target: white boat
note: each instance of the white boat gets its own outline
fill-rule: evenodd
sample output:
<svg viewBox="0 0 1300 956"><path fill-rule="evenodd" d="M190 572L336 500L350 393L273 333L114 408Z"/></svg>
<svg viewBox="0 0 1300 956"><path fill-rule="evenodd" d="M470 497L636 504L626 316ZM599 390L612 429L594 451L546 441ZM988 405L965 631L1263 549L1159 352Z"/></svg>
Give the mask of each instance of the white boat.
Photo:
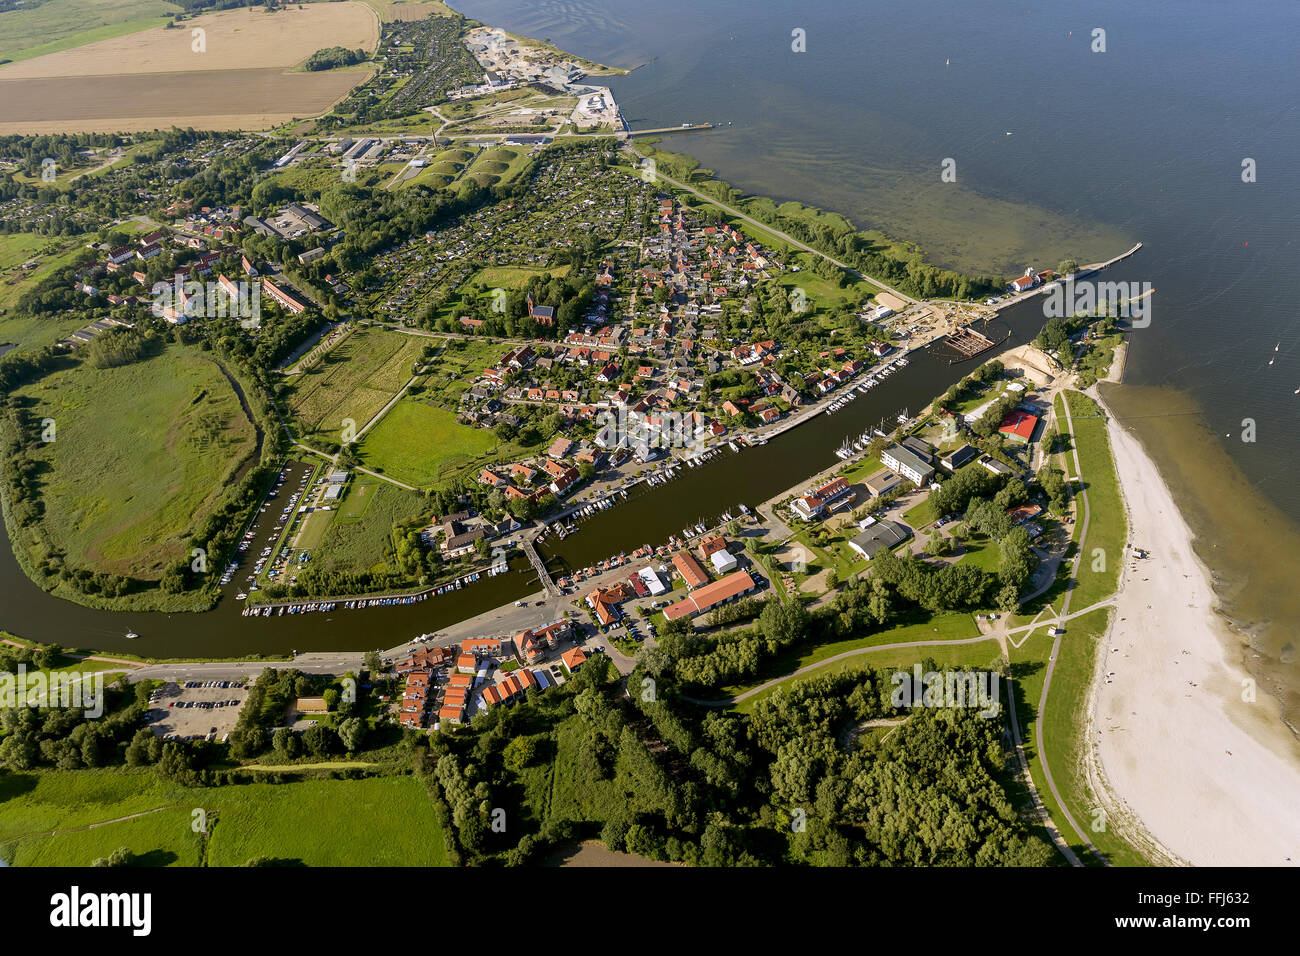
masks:
<svg viewBox="0 0 1300 956"><path fill-rule="evenodd" d="M131 630L128 630L125 635L126 639L136 639L140 636L137 633Z"/></svg>

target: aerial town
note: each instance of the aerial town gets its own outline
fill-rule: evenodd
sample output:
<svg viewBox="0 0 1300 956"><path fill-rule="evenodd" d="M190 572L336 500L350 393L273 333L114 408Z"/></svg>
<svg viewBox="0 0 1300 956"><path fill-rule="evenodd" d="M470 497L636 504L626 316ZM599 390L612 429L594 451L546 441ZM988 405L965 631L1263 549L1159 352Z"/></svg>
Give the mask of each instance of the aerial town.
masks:
<svg viewBox="0 0 1300 956"><path fill-rule="evenodd" d="M1 6L0 84L24 95L68 86L46 118L0 107L0 498L8 543L0 572L0 865L7 867L701 867L1164 867L1199 861L1131 761L1125 715L1164 612L1199 634L1212 591L1161 478L1116 411L1133 344L1147 327L1155 289L1127 277L1149 260L1141 242L1034 238L976 268L965 245L914 243L826 208L735 185L692 155L753 133L679 102L648 111L644 93L687 56L715 83L743 34L612 67L559 48L600 49L608 39L594 14L587 44L556 13L555 42L472 19L439 0L128 3L140 21L96 5L83 33L55 16L64 0ZM1209 683L1188 640L1176 657L1179 701ZM1264 764L1253 746L1215 722L1214 741ZM1216 843L1216 863L1245 860ZM1189 613L1159 602L1174 589Z"/></svg>

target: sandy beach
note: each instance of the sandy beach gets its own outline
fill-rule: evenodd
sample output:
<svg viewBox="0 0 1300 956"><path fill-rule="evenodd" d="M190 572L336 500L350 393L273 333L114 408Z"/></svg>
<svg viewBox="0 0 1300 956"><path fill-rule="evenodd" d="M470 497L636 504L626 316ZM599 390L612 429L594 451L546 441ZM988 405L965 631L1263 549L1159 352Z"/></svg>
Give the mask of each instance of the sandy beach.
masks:
<svg viewBox="0 0 1300 956"><path fill-rule="evenodd" d="M1126 559L1111 632L1102 648L1101 677L1095 688L1091 718L1097 758L1110 793L1171 856L1190 864L1284 866L1300 863L1300 814L1295 811L1300 791L1300 748L1280 720L1278 704L1261 689L1252 701L1242 700L1248 675L1240 663L1242 643L1217 613L1210 572L1192 549L1192 534L1157 469L1138 441L1110 416L1109 433L1130 521L1130 547L1148 550L1148 559Z"/></svg>

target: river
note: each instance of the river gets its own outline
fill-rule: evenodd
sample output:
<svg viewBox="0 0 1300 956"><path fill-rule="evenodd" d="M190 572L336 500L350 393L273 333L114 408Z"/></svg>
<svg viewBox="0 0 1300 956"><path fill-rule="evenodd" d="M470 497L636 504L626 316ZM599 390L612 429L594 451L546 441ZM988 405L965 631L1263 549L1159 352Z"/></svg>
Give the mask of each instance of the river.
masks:
<svg viewBox="0 0 1300 956"><path fill-rule="evenodd" d="M1209 0L1061 0L880 3L867 0L807 0L797 5L743 0L452 0L466 15L633 72L607 81L632 127L648 129L715 121L722 129L665 137L663 147L690 155L747 193L808 203L847 215L858 225L917 242L933 262L975 273L1055 267L1061 258L1099 262L1141 239L1144 253L1109 270L1104 278L1151 283L1151 325L1133 334L1123 386L1107 391L1112 405L1152 455L1199 539L1197 547L1215 574L1222 606L1249 646L1231 650L1287 700L1293 726L1300 722L1300 603L1291 599L1300 564L1300 433L1295 426L1300 404L1300 271L1295 268L1300 207L1300 4L1285 0L1235 4ZM941 182L944 160L955 162L956 182Z"/></svg>
<svg viewBox="0 0 1300 956"><path fill-rule="evenodd" d="M1294 321L1300 274L1294 267L1300 187L1297 56L1300 5L1285 0L1230 5L1210 0L1097 0L1085 6L1053 0L1014 5L995 0L886 4L849 0L812 0L796 5L730 0L660 0L453 0L464 14L634 72L608 81L631 125L647 129L712 120L723 129L670 137L664 146L687 153L750 193L809 202L850 216L857 225L916 240L937 263L976 272L1056 266L1058 259L1103 260L1140 239L1146 248L1105 277L1153 284L1152 322L1133 336L1124 385L1113 403L1151 451L1198 534L1229 611L1277 681L1300 688L1293 635L1300 632L1300 609L1276 601L1278 590L1245 585L1295 579L1300 508L1300 436L1294 428L1300 384L1300 326ZM9 600L1 625L36 639L118 648L128 625L144 636L129 648L147 654L225 654L380 646L509 600L531 588L524 569L420 605L308 618L241 619L231 602L204 616L104 615L46 597L20 574L7 552L0 557L0 581ZM846 434L932 397L947 386L943 372L920 360L834 417L821 416L760 448L725 457L592 519L558 546L557 557L574 565L653 542L742 502L752 505L820 468ZM1026 329L1042 320L1037 303L1013 319ZM1244 526L1270 530L1267 546L1238 532ZM944 159L955 160L956 183L939 179ZM1241 441L1247 419L1255 424L1256 441ZM1255 182L1242 181L1247 158L1256 166ZM794 31L802 31L805 53L792 51Z"/></svg>
<svg viewBox="0 0 1300 956"><path fill-rule="evenodd" d="M52 596L30 581L15 561L7 536L0 552L0 590L6 597L0 626L22 638L74 647L126 652L154 657L229 657L253 654L280 655L292 651L336 651L386 648L510 602L538 590L537 577L522 557L512 561L510 573L484 578L453 593L410 605L267 617L242 617L243 603L233 599L272 528L258 526L259 537L216 608L204 613L138 613L95 610ZM833 415L821 414L755 448L726 453L662 486L648 488L586 521L552 551L543 550L549 565L578 567L647 543L660 544L687 525L717 517L741 503L754 506L839 461L833 454L847 436L855 436L884 419L890 426L901 409L917 412L976 366L972 361L949 365L952 350L939 344L909 355L909 364ZM992 327L1009 329L1011 336L980 358L986 359L1033 338L1043 323L1041 305L1032 299L1004 311ZM288 503L302 469L293 469L264 514L274 517ZM128 629L140 637L126 639Z"/></svg>

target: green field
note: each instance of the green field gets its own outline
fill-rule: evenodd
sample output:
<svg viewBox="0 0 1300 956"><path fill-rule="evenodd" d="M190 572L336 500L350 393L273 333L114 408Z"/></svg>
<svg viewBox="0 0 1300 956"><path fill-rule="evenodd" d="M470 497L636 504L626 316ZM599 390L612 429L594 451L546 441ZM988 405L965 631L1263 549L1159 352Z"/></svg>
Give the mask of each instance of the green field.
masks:
<svg viewBox="0 0 1300 956"><path fill-rule="evenodd" d="M795 682L866 667L879 669L896 668L903 669L928 658L940 666L963 667L988 667L998 660L1000 653L996 643L991 637L988 641L969 644L936 645L869 652L832 663L768 689L735 705L734 710L740 713L752 713L759 702Z"/></svg>
<svg viewBox="0 0 1300 956"><path fill-rule="evenodd" d="M1073 443L1077 447L1081 473L1088 498L1090 517L1077 574L1077 586L1070 600L1072 610L1081 610L1113 594L1117 588L1128 533L1126 516L1111 453L1105 422L1096 403L1079 392L1067 392L1073 427ZM1082 507L1077 520L1082 521Z"/></svg>
<svg viewBox="0 0 1300 956"><path fill-rule="evenodd" d="M527 266L495 266L484 268L470 278L470 285L477 281L490 288L523 289L533 277L540 275L546 275L554 277L567 277L571 267L567 264L550 269Z"/></svg>
<svg viewBox="0 0 1300 956"><path fill-rule="evenodd" d="M0 857L17 866L85 866L125 845L146 865L239 866L257 856L280 863L316 866L377 865L402 866L445 866L445 848L423 783L412 777L386 777L357 780L312 780L283 784L263 784L187 789L159 780L152 771L106 770L102 771L46 771L0 776ZM192 826L196 808L207 815L207 833L196 833Z"/></svg>
<svg viewBox="0 0 1300 956"><path fill-rule="evenodd" d="M26 233L0 234L0 344L7 343L25 347L37 347L52 344L87 323L79 317L66 318L60 315L36 317L9 315L20 296L59 267L70 264L86 240L69 237L49 237ZM22 270L21 265L32 258L38 262L34 269Z"/></svg>
<svg viewBox="0 0 1300 956"><path fill-rule="evenodd" d="M453 413L407 397L399 402L365 438L358 447L360 458L367 467L417 487L432 486L497 448L498 440L491 431L457 424Z"/></svg>
<svg viewBox="0 0 1300 956"><path fill-rule="evenodd" d="M777 655L765 664L759 676L749 683L721 688L726 695L735 696L769 680L821 662L844 652L881 645L933 640L954 641L978 636L979 632L971 615L964 613L948 613L897 626L860 637L825 643L811 647L796 647ZM827 672L819 670L803 676L811 676Z"/></svg>
<svg viewBox="0 0 1300 956"><path fill-rule="evenodd" d="M576 765L584 761L584 742L587 735L578 718L569 718L556 728L556 755L552 769L548 807L549 815L554 819L604 820L618 813L626 800L612 779L599 779L593 774L574 769ZM538 798L533 797L531 802L535 804Z"/></svg>
<svg viewBox="0 0 1300 956"><path fill-rule="evenodd" d="M486 368L492 366L508 349L501 345L462 339L446 341L445 345L429 363L429 374L421 380L425 395L449 410L457 408L461 394L469 388L473 380Z"/></svg>
<svg viewBox="0 0 1300 956"><path fill-rule="evenodd" d="M190 530L209 513L256 446L254 426L241 409L237 396L214 361L171 345L162 354L124 366L99 370L82 363L53 373L16 393L35 402L30 411L35 420L54 419L56 440L38 446L30 455L50 468L42 477L41 495L46 511L41 527L52 545L64 551L72 565L151 577L187 553Z"/></svg>
<svg viewBox="0 0 1300 956"><path fill-rule="evenodd" d="M178 6L158 0L47 0L38 6L0 13L0 59L19 61L162 25L164 17L181 12Z"/></svg>
<svg viewBox="0 0 1300 956"><path fill-rule="evenodd" d="M1070 621L1062 639L1049 696L1043 730L1052 776L1076 822L1087 830L1087 838L1114 865L1144 865L1147 861L1111 828L1093 829L1097 802L1084 776L1082 748L1085 743L1087 690L1093 674L1097 644L1108 628L1110 610L1103 608ZM1036 724L1046 665L1054 643L1045 626L1036 629L1019 647L1010 649L1012 673L1017 682L1017 705L1026 755L1040 796L1067 843L1088 864L1098 863L1077 832L1073 831L1046 785L1037 751Z"/></svg>
<svg viewBox="0 0 1300 956"><path fill-rule="evenodd" d="M210 840L208 863L213 866L239 866L255 856L267 856L277 861L318 866L446 866L443 836L434 819L429 795L420 781L408 776L345 781L308 781L286 785L252 784L204 792L218 816Z"/></svg>
<svg viewBox="0 0 1300 956"><path fill-rule="evenodd" d="M353 482L338 511L326 530L312 562L328 570L357 571L386 567L385 556L393 550L391 536L394 523L417 516L424 507L424 497L383 482L358 480Z"/></svg>
<svg viewBox="0 0 1300 956"><path fill-rule="evenodd" d="M358 432L392 399L411 377L412 367L427 342L418 337L380 329L361 329L353 333L325 356L318 365L296 378L289 406L305 437L340 442L345 421L350 420Z"/></svg>

